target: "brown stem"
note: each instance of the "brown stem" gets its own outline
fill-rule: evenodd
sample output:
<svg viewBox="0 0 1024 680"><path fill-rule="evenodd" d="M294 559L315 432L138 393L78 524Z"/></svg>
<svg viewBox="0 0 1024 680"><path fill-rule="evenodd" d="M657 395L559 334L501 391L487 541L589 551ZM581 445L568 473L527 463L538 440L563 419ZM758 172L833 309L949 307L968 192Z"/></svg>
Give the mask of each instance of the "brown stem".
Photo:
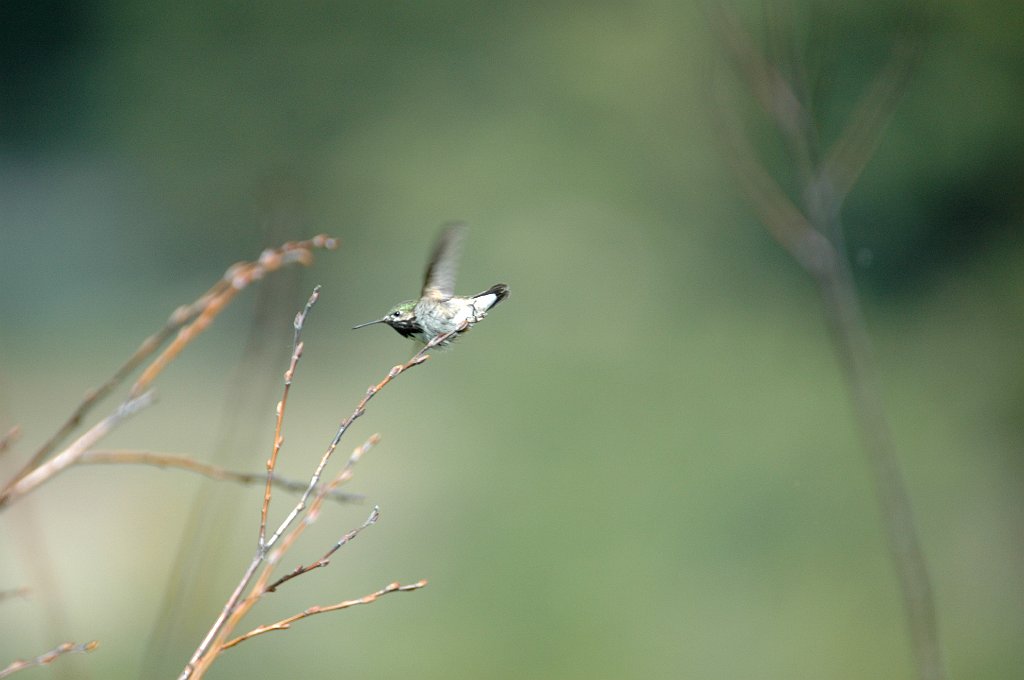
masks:
<svg viewBox="0 0 1024 680"><path fill-rule="evenodd" d="M817 280L837 355L844 371L880 510L890 552L901 588L909 633L920 680L941 680L945 677L932 586L913 516L912 507L902 471L895 453L888 421L885 414L877 367L849 268L844 259L836 258L831 273Z"/></svg>

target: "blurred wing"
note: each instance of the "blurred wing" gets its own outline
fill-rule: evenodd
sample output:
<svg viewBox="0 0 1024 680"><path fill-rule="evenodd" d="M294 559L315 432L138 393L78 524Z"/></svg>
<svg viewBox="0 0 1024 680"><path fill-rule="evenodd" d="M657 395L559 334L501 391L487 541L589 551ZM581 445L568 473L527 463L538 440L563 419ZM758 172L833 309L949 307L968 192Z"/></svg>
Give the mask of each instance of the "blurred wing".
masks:
<svg viewBox="0 0 1024 680"><path fill-rule="evenodd" d="M461 249L461 244L468 229L464 223L452 223L445 226L439 236L428 264L422 293L422 297L443 300L451 298L454 294L457 262Z"/></svg>

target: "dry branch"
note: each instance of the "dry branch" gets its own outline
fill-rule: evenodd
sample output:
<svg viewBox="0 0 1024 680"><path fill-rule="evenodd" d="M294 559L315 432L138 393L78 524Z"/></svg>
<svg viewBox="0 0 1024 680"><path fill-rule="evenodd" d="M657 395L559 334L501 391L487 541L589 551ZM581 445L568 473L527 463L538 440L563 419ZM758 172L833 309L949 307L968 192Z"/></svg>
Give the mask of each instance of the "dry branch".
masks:
<svg viewBox="0 0 1024 680"><path fill-rule="evenodd" d="M380 435L374 434L365 442L354 450L341 470L329 484L323 486L306 509L303 521L284 535L281 545L266 555L266 566L252 593L272 592L278 585L294 577L290 575L277 581L269 586L265 585L275 567L303 533L306 527L315 522L318 517L327 494L351 478L354 466L368 451L380 441ZM357 535L363 529L376 522L379 517L379 509L376 505L362 526L349 532L326 553L324 558L328 557L339 548ZM303 573L312 569L304 569Z"/></svg>
<svg viewBox="0 0 1024 680"><path fill-rule="evenodd" d="M124 402L114 413L102 420L84 433L67 448L21 477L0 496L0 507L25 495L69 467L79 462L82 456L100 440L112 431L124 420L153 403L153 392L145 392Z"/></svg>
<svg viewBox="0 0 1024 680"><path fill-rule="evenodd" d="M21 434L20 426L16 425L0 438L0 454L4 453L7 450L17 441Z"/></svg>
<svg viewBox="0 0 1024 680"><path fill-rule="evenodd" d="M355 420L363 415L370 400L382 389L403 372L426 361L431 350L467 328L465 322L457 330L435 337L404 364L394 366L382 380L369 388L352 413L344 419L314 470L304 493L273 534L266 536L266 519L271 498L269 490L265 496L260 513L260 530L255 553L239 582L179 676L179 680L201 678L222 650L228 637L252 608L268 591L273 570L283 554L289 549L308 523L315 519L326 490L321 488L310 505L310 498L319 485L325 468L344 435ZM281 443L281 432L287 396L294 373L302 353L301 333L305 319L319 295L315 290L304 310L296 316L292 355L285 377L283 396L277 407L274 445L268 462L268 475L273 473ZM355 451L344 468L328 488L334 488L351 477L351 468L376 440L375 435ZM305 511L307 520L293 528L294 521ZM422 583L404 587L410 589L422 587ZM346 607L334 606L322 611L331 611ZM282 544L280 548L270 552L279 540ZM262 572L256 576L262 565Z"/></svg>
<svg viewBox="0 0 1024 680"><path fill-rule="evenodd" d="M26 586L22 586L17 588L5 590L0 590L0 602L7 599L12 599L18 597L27 597L32 590Z"/></svg>
<svg viewBox="0 0 1024 680"><path fill-rule="evenodd" d="M97 640L80 644L67 642L31 660L16 660L12 662L5 668L0 670L0 679L8 677L16 672L37 666L47 665L62 656L74 653L86 653L95 650L98 646Z"/></svg>
<svg viewBox="0 0 1024 680"><path fill-rule="evenodd" d="M733 12L715 3L707 11L720 42L750 94L776 126L789 148L799 181L800 207L790 198L758 158L736 113L738 107L723 98L721 86L716 89L714 116L739 183L768 231L814 279L818 289L837 355L845 375L879 505L891 555L900 586L919 679L941 680L945 677L930 579L912 515L911 503L896 455L883 405L879 376L850 268L845 258L845 245L840 216L843 202L875 151L885 127L906 88L920 54L920 43L905 30L898 36L888 62L858 102L837 141L824 155L818 150L820 130L811 113L808 92L787 81L781 70L763 54ZM773 37L780 43L785 37L776 33Z"/></svg>
<svg viewBox="0 0 1024 680"><path fill-rule="evenodd" d="M267 475L259 529L259 546L264 547L267 516L271 499L271 488L278 455L283 442L282 431L285 412L288 397L298 362L301 357L303 349L303 344L300 339L302 330L309 314L318 300L321 287L316 286L304 307L296 316L293 325L294 330L293 339L293 349L289 367L284 376L284 387L282 397L276 408L276 417L274 437L271 455L266 464Z"/></svg>
<svg viewBox="0 0 1024 680"><path fill-rule="evenodd" d="M245 485L264 484L267 476L262 473L249 473L229 470L222 467L196 460L188 456L144 451L98 450L91 450L84 453L77 463L85 465L94 464L139 464L162 468L173 468L196 473L215 480L237 482ZM290 492L300 493L308 486L306 482L273 476L272 481L274 486ZM335 489L329 489L326 494L328 498L339 502L356 501L364 499L361 495L344 492Z"/></svg>
<svg viewBox="0 0 1024 680"><path fill-rule="evenodd" d="M266 592L276 592L277 588L292 579L314 570L328 565L331 557L336 551L356 537L362 530L375 523L379 518L379 508L375 506L367 520L360 526L346 533L318 560L308 565L300 565L291 572L275 581L266 587Z"/></svg>
<svg viewBox="0 0 1024 680"><path fill-rule="evenodd" d="M231 266L217 283L191 304L177 308L162 328L143 342L129 359L101 386L88 392L69 417L57 430L0 489L0 509L29 493L71 466L81 463L140 463L185 469L216 478L247 482L254 481L256 477L197 462L186 457L140 452L99 452L91 449L124 420L153 402L152 382L196 336L207 328L239 292L268 274L292 263L310 264L313 249L337 247L337 239L321 235L306 241L285 243L281 248L265 250L256 262L244 262ZM175 339L145 367L126 398L112 413L88 429L63 450L54 454L62 442L73 433L96 404L111 393L152 356L176 332ZM92 651L97 645L96 641L80 645L66 643L31 661L15 661L0 672L0 678L29 667L47 664L65 653ZM318 499L343 497L333 488L322 488L274 478L272 468L265 477L268 497L270 484L293 488L307 495L315 489ZM19 435L18 427L0 437L0 453L4 452Z"/></svg>
<svg viewBox="0 0 1024 680"><path fill-rule="evenodd" d="M0 490L0 508L34 488L79 459L86 448L79 446L85 435L62 453L50 458L54 451L81 423L87 413L101 400L108 395L162 346L165 341L177 332L175 339L145 369L131 389L129 397L118 409L115 415L126 409L131 404L148 404L147 388L159 374L198 334L204 330L239 292L268 274L292 263L310 264L313 249L335 249L339 241L326 235L319 235L309 240L287 243L276 249L265 250L257 261L238 263L229 268L218 282L194 302L176 309L162 328L144 341L130 358L101 386L89 392L64 423L30 458L22 467ZM67 455L74 448L74 455Z"/></svg>
<svg viewBox="0 0 1024 680"><path fill-rule="evenodd" d="M206 302L199 306L193 320L179 330L177 336L147 368L131 388L131 394L135 395L143 391L170 362L199 334L204 331L235 296L255 281L261 280L265 275L293 263L300 263L307 266L313 262L312 249L333 249L337 247L338 240L325 235L318 235L311 240L287 243L279 248L265 250L256 262L241 262L229 268L220 281L197 302Z"/></svg>
<svg viewBox="0 0 1024 680"><path fill-rule="evenodd" d="M333 605L325 606L313 606L303 611L272 624L260 626L243 635L226 642L220 649L224 650L231 648L253 637L269 632L288 629L293 622L315 615L345 609L359 605L369 604L386 594L397 592L408 592L417 590L427 585L427 581L423 580L403 586L396 582L390 584L380 590L357 599L343 601Z"/></svg>

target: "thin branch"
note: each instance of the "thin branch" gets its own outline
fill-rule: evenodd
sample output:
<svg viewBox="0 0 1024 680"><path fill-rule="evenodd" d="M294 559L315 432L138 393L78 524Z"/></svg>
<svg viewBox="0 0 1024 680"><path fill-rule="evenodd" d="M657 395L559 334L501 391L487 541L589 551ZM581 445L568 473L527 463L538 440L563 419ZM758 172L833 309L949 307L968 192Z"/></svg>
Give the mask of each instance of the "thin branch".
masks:
<svg viewBox="0 0 1024 680"><path fill-rule="evenodd" d="M779 77L779 71L763 57L731 12L713 10L711 15L720 39L755 98L775 121L781 135L789 140L802 184L803 211L794 204L758 160L731 107L720 103L716 119L722 127L736 175L767 229L813 277L818 288L838 359L843 368L878 502L889 549L899 581L913 651L920 680L942 680L945 676L934 601L927 567L914 522L910 500L895 451L884 409L878 372L849 264L842 255L844 249L840 215L843 201L875 151L882 132L908 82L919 51L898 40L889 61L861 99L825 161L816 159L817 127L813 119L803 117L806 107L793 110L800 115L786 117L777 105L779 94L795 91Z"/></svg>
<svg viewBox="0 0 1024 680"><path fill-rule="evenodd" d="M322 489L332 490L345 483L350 480L354 473L354 467L368 451L379 443L381 438L379 434L375 433L368 438L365 442L354 450L344 465L342 469L331 483ZM323 490L317 493L316 501L321 500L324 493Z"/></svg>
<svg viewBox="0 0 1024 680"><path fill-rule="evenodd" d="M835 253L833 246L814 228L800 209L790 198L759 160L743 129L734 102L728 100L721 83L716 83L713 92L716 109L713 120L726 153L726 159L730 164L740 186L769 233L803 268L818 275L831 268Z"/></svg>
<svg viewBox="0 0 1024 680"><path fill-rule="evenodd" d="M204 331L235 296L255 281L261 280L269 273L293 263L300 263L307 266L313 262L312 250L316 248L335 249L339 241L325 235L319 235L310 240L286 243L279 248L265 250L257 261L237 263L226 271L218 291L199 312L194 321L180 330L177 336L147 368L131 388L131 394L136 395L143 391L170 362L199 334Z"/></svg>
<svg viewBox="0 0 1024 680"><path fill-rule="evenodd" d="M366 406L375 395L399 375L413 367L421 364L429 358L429 351L466 329L469 324L463 323L458 329L436 337L422 348L404 364L394 366L380 382L369 387L366 393L350 416L342 421L332 441L323 455L312 476L306 492L274 533L266 542L266 548L272 547L298 515L306 508L307 501L318 483L325 467L341 439L355 420L364 415Z"/></svg>
<svg viewBox="0 0 1024 680"><path fill-rule="evenodd" d="M769 117L773 119L790 145L795 158L803 171L808 171L813 157L813 149L808 144L815 136L813 119L805 104L797 94L797 90L786 79L780 70L766 58L735 13L720 3L705 3L710 5L707 10L712 26L717 32L721 44L726 50L753 97Z"/></svg>
<svg viewBox="0 0 1024 680"><path fill-rule="evenodd" d="M318 560L308 565L300 565L291 572L266 587L266 592L275 592L277 588L292 579L314 570L329 565L331 557L336 551L356 537L362 530L375 523L379 518L379 507L375 506L366 521L360 526L346 533Z"/></svg>
<svg viewBox="0 0 1024 680"><path fill-rule="evenodd" d="M184 455L170 454L142 451L89 450L78 459L78 464L135 464L148 465L160 468L173 468L196 473L215 480L236 482L246 485L263 484L267 477L262 473L250 473L234 471L215 465L199 461ZM307 482L283 478L275 476L272 478L274 486L290 492L299 493L305 490ZM364 499L361 495L344 492L329 488L326 492L327 497L338 502L350 502Z"/></svg>
<svg viewBox="0 0 1024 680"><path fill-rule="evenodd" d="M226 643L221 647L222 651L233 647L249 639L269 632L288 629L292 623L311 616L349 608L358 605L370 604L385 595L396 592L411 592L427 586L427 580L421 580L415 583L403 586L395 582L378 591L357 599L343 601L333 605L325 606L313 606L303 611L272 624L260 626Z"/></svg>
<svg viewBox="0 0 1024 680"><path fill-rule="evenodd" d="M161 329L143 341L132 356L102 385L87 392L83 400L59 429L35 452L9 484L12 484L36 467L73 431L79 426L87 413L128 377L140 365L162 345L166 339L196 316L207 301L219 287L223 286L223 282L219 282L213 288L190 305L182 306L175 310Z"/></svg>
<svg viewBox="0 0 1024 680"><path fill-rule="evenodd" d="M217 653L210 653L210 646L228 623L229 615L234 610L260 565L264 561L268 548L265 538L267 516L272 494L272 479L279 451L283 441L281 433L287 400L295 370L302 355L303 347L301 340L301 332L308 313L319 297L320 286L316 286L302 311L298 313L293 323L294 332L293 345L289 366L284 375L283 395L276 408L275 431L271 457L267 462L267 478L264 497L261 507L259 531L256 551L248 567L208 632L193 654L180 677L187 678L192 676L201 677ZM302 494L304 499L309 490L304 489ZM208 656L206 663L199 663ZM317 482L312 483L315 487Z"/></svg>
<svg viewBox="0 0 1024 680"><path fill-rule="evenodd" d="M28 596L31 591L30 587L24 586L6 590L0 590L0 602L7 599L12 599L16 597L20 597L24 598Z"/></svg>
<svg viewBox="0 0 1024 680"><path fill-rule="evenodd" d="M47 665L62 656L74 653L89 653L98 647L98 641L91 641L86 643L78 644L67 642L31 660L16 660L12 662L5 668L0 670L0 678L5 678L19 671L33 667Z"/></svg>
<svg viewBox="0 0 1024 680"><path fill-rule="evenodd" d="M308 240L283 244L280 248L264 251L256 262L241 262L229 268L220 280L191 304L179 307L172 313L163 327L144 341L127 361L101 386L89 391L67 420L32 456L0 491L0 506L12 487L40 465L81 423L87 413L100 401L108 395L162 346L166 340L177 332L179 336L146 370L132 388L132 397L140 395L169 362L200 332L206 327L236 294L252 283L288 264L297 263L308 265L312 260L312 249L336 249L338 240L323 234Z"/></svg>
<svg viewBox="0 0 1024 680"><path fill-rule="evenodd" d="M267 589L265 585L274 567L279 563L282 556L288 552L304 531L307 526L315 522L319 515L327 492L334 490L352 477L354 465L374 446L380 441L380 435L374 434L365 442L354 450L343 468L328 485L321 485L321 489L313 499L305 513L303 521L285 534L280 546L267 555L267 565L257 584L252 590L250 597L260 597Z"/></svg>
<svg viewBox="0 0 1024 680"><path fill-rule="evenodd" d="M283 395L276 408L276 419L273 446L271 455L266 464L266 482L259 529L258 546L262 550L265 545L265 536L267 516L271 499L271 491L276 463L280 448L283 443L282 430L285 411L288 397L296 369L304 347L301 341L301 334L305 321L311 310L318 300L321 288L318 284L314 289L305 306L296 316L293 324L294 330L292 355L289 366L284 376L284 382Z"/></svg>
<svg viewBox="0 0 1024 680"><path fill-rule="evenodd" d="M903 39L893 47L891 58L868 89L861 97L850 117L850 122L829 150L822 169L824 178L830 181L837 200L842 201L852 189L869 160L873 157L884 131L907 87L921 57L921 44Z"/></svg>
<svg viewBox="0 0 1024 680"><path fill-rule="evenodd" d="M880 510L881 522L886 534L886 540L900 586L912 649L917 665L920 680L941 680L946 677L942 655L934 597L926 561L917 531L910 498L896 452L885 410L878 368L849 267L845 260L839 260L840 268L832 279L820 283L819 287L838 359L845 373L851 401Z"/></svg>
<svg viewBox="0 0 1024 680"><path fill-rule="evenodd" d="M210 629L204 637L179 676L179 680L202 677L221 650L225 639L266 591L273 563L268 565L252 587L250 595L243 599L243 595L262 564L266 559L268 550L276 543L295 520L306 508L310 497L319 484L324 469L343 436L355 420L364 414L368 402L382 389L403 372L426 361L430 356L427 352L469 327L465 322L459 328L434 338L405 363L393 367L384 379L369 388L350 416L342 421L337 432L314 471L305 492L274 533L259 545L250 563Z"/></svg>
<svg viewBox="0 0 1024 680"><path fill-rule="evenodd" d="M152 404L153 400L153 392L145 392L122 403L114 413L102 420L84 433L67 448L33 470L28 474L18 480L0 495L0 508L28 493L69 467L77 463L85 453L120 424L124 420Z"/></svg>
<svg viewBox="0 0 1024 680"><path fill-rule="evenodd" d="M5 452L20 438L21 432L20 426L16 425L0 438L0 455Z"/></svg>

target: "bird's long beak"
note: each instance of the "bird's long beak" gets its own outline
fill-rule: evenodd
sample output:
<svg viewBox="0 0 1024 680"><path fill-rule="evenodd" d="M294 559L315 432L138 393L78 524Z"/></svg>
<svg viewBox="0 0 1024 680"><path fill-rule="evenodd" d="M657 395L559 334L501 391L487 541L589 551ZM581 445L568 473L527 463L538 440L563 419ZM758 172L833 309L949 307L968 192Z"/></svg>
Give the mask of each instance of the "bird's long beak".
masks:
<svg viewBox="0 0 1024 680"><path fill-rule="evenodd" d="M376 320L360 324L353 327L352 329L357 329L378 323L382 323L385 319Z"/></svg>

